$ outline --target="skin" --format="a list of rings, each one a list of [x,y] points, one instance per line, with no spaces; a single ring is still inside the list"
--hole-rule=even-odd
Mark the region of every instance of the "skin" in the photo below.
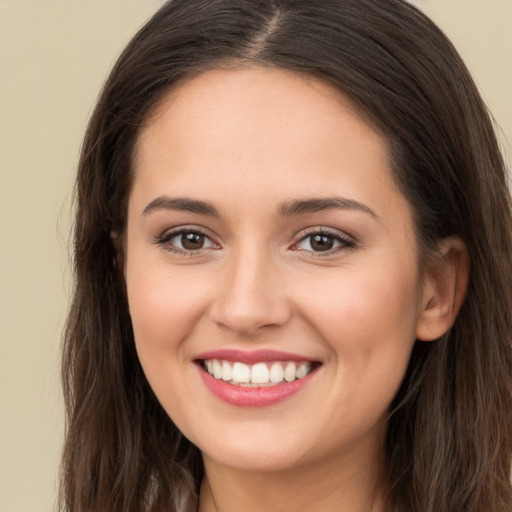
[[[379,481],[383,470],[382,454],[387,409],[402,380],[415,339],[433,340],[449,328],[463,297],[468,266],[463,245],[454,238],[443,242],[436,271],[421,275],[411,207],[392,178],[386,141],[357,115],[347,100],[329,86],[279,69],[210,70],[169,93],[141,132],[135,154],[135,178],[129,202],[124,257],[125,276],[137,350],[148,380],[163,406],[181,430],[202,451],[206,472],[200,495],[200,512],[329,510],[357,512],[383,510]],[[259,408],[236,407],[218,400],[203,384],[195,358],[202,351],[228,348],[244,350],[269,349],[291,352],[322,363],[305,388],[281,403]],[[291,202],[335,197],[345,200],[345,207],[282,213]],[[185,198],[209,203],[218,213],[186,211],[168,203],[167,198]],[[204,232],[204,246],[194,252],[182,247],[179,230]],[[330,251],[313,250],[310,234],[323,229],[334,246]]]

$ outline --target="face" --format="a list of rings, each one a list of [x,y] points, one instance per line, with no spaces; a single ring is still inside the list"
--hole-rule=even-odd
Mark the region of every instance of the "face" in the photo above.
[[[136,345],[142,366],[157,397],[174,422],[208,459],[238,469],[275,470],[320,462],[334,456],[340,461],[372,450],[382,443],[387,409],[403,377],[416,335],[424,302],[411,209],[393,179],[385,140],[360,119],[341,95],[323,83],[280,70],[254,68],[231,71],[208,71],[170,92],[140,134],[135,157],[135,178],[129,202],[125,252],[125,276]]]

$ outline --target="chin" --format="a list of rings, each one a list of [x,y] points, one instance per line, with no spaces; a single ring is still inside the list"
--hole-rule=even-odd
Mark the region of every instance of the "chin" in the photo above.
[[[299,453],[281,449],[279,450],[265,448],[258,445],[240,447],[224,445],[209,452],[201,452],[205,461],[210,461],[233,469],[239,471],[259,473],[277,472],[290,470],[301,466],[304,462],[304,455]]]

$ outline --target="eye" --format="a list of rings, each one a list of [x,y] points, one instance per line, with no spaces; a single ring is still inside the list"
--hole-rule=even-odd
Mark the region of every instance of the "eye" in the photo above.
[[[337,250],[347,248],[352,248],[356,245],[353,241],[339,234],[335,234],[324,231],[315,231],[317,232],[310,233],[302,237],[298,243],[294,245],[293,249],[320,253],[321,252],[337,252]]]
[[[219,248],[219,246],[215,243],[205,234],[198,230],[186,229],[182,229],[177,231],[173,231],[165,234],[157,241],[159,244],[164,245],[171,251],[183,253],[189,252],[190,253],[204,249],[215,248]]]

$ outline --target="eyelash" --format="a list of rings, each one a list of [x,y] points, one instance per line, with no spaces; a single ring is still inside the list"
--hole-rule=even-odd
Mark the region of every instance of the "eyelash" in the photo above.
[[[309,252],[314,254],[319,257],[323,255],[332,255],[344,250],[356,248],[356,244],[351,238],[343,236],[339,233],[334,233],[324,228],[322,229],[316,228],[302,233],[298,241],[293,244],[291,248],[293,250]],[[204,249],[219,248],[218,244],[212,241],[210,237],[203,231],[196,228],[184,229],[182,228],[177,230],[165,233],[156,239],[155,243],[159,245],[164,246],[166,250],[177,254],[191,256],[198,254]],[[170,243],[171,240],[187,234],[196,235],[203,237],[210,242],[211,246],[188,250],[184,248],[180,248]],[[322,251],[317,251],[297,248],[296,247],[310,238],[310,247],[312,238],[316,236],[324,236],[333,239],[333,243],[338,243],[338,246]]]
[[[345,250],[355,249],[356,245],[355,241],[347,236],[344,236],[338,232],[333,232],[325,228],[313,228],[302,233],[299,240],[293,244],[292,249],[295,250],[303,250],[307,252],[310,252],[316,256],[314,257],[329,256]],[[339,243],[339,246],[323,251],[317,251],[297,248],[297,246],[308,239],[310,240],[309,244],[311,247],[312,239],[316,236],[322,236],[327,237],[333,240],[333,243]]]
[[[189,250],[177,247],[170,243],[172,239],[188,234],[196,235],[200,236],[209,241],[214,246],[218,246],[206,233],[196,228],[192,228],[186,229],[182,228],[177,230],[165,233],[156,239],[155,243],[159,245],[164,246],[166,250],[181,255],[193,256],[200,253],[202,250],[217,247],[202,247],[198,249],[193,249]]]

